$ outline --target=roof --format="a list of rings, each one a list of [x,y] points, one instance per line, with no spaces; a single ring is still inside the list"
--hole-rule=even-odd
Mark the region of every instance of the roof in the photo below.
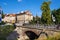
[[[13,17],[17,15],[15,14],[7,14],[4,16],[13,16]]]
[[[18,15],[24,15],[24,14],[32,16],[33,15],[29,12],[31,11],[25,11],[25,12],[17,14]]]

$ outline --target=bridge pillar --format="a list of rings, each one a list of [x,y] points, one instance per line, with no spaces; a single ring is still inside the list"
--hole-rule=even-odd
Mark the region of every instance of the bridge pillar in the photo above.
[[[23,40],[30,39],[26,36],[28,35],[25,35],[24,30],[25,32],[24,28],[20,27],[19,28],[19,32],[18,32],[20,36],[19,35],[18,40]]]

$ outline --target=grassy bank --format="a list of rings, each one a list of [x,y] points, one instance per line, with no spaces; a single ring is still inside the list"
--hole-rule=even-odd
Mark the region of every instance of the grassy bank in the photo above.
[[[43,38],[41,39],[40,37],[37,39],[36,40],[60,40],[60,35],[55,35],[57,36],[51,36],[47,38]]]

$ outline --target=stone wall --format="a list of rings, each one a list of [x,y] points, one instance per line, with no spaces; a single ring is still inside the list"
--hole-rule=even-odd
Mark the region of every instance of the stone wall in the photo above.
[[[16,28],[13,33],[10,34],[7,38],[7,40],[14,40],[12,39],[16,40],[14,39],[17,38],[19,40],[31,39],[30,38],[28,35],[32,36],[31,37],[31,38],[35,38],[36,36],[36,40],[39,36],[42,37],[39,35],[42,35],[43,34],[44,35],[47,37],[46,35],[51,36],[58,34],[59,34],[59,32],[50,30],[44,29],[36,29],[28,28],[20,27],[16,27]],[[28,34],[26,34],[27,31]],[[41,32],[43,33],[41,34],[40,34]],[[31,33],[28,33],[29,32]],[[30,34],[31,34],[32,35],[30,35]],[[33,35],[34,35],[34,36],[33,37]]]

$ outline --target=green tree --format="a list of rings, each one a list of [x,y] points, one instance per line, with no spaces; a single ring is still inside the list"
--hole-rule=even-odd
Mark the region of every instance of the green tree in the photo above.
[[[1,21],[0,25],[4,25],[5,23],[6,22]]]
[[[36,23],[37,23],[41,24],[41,18],[40,17],[36,15]]]
[[[36,24],[36,19],[37,18],[33,17],[33,20],[32,20],[28,23],[32,24]]]
[[[60,8],[56,10],[54,9],[52,12],[52,14],[55,18],[55,22],[56,24],[60,24]]]
[[[2,18],[4,18],[4,14],[2,10]]]
[[[0,12],[2,16],[2,18],[4,18],[4,14],[1,6],[0,7]]]
[[[42,14],[41,20],[43,24],[51,24],[52,18],[51,19],[50,7],[50,3],[52,2],[49,1],[47,2],[43,2],[41,6]]]
[[[30,21],[30,24],[38,24],[36,23],[41,24],[41,20],[40,17],[37,16],[32,18],[34,19]]]

